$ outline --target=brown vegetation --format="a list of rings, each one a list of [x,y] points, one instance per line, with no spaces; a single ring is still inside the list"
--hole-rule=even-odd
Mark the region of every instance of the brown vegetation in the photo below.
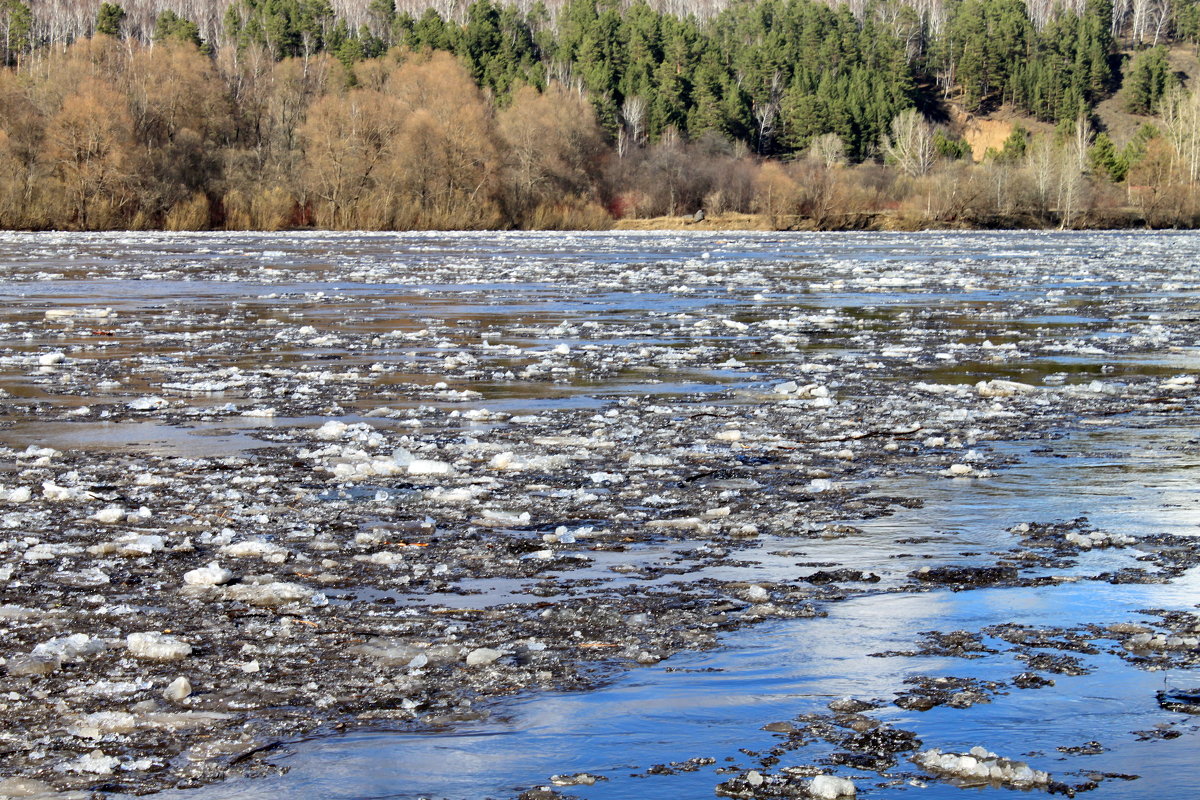
[[[847,165],[841,140],[831,133],[813,139],[806,156],[787,162],[760,158],[712,133],[691,141],[670,130],[652,145],[636,135],[608,143],[582,90],[551,82],[545,91],[520,87],[502,108],[482,93],[463,65],[449,53],[397,51],[356,65],[352,75],[326,54],[278,61],[252,48],[208,57],[187,42],[162,42],[149,47],[100,35],[59,50],[43,50],[17,69],[0,70],[0,226],[7,228],[280,229],[290,227],[413,229],[672,227],[714,230],[735,227],[808,229],[1049,226],[1193,226],[1200,221],[1200,100],[1180,89],[1163,100],[1158,127],[1115,184],[1097,155],[1093,131],[1085,118],[1071,130],[1045,131],[1026,138],[1006,124],[988,139],[988,156],[977,164],[935,151],[939,135],[917,112],[898,116],[880,145],[888,162]],[[702,223],[691,220],[698,208],[708,213]]]

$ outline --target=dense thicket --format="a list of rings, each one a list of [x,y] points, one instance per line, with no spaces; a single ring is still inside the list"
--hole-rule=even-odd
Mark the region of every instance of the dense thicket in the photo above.
[[[198,21],[167,7],[152,17],[106,1],[93,9],[92,37],[73,41],[18,0],[0,2],[0,139],[0,224],[9,227],[279,227],[291,225],[386,228],[601,225],[613,215],[675,214],[700,208],[799,214],[833,225],[833,197],[871,214],[900,212],[916,183],[972,156],[965,143],[932,123],[950,97],[970,111],[984,111],[1006,102],[1058,127],[1056,135],[1031,138],[1019,131],[989,161],[1042,174],[1034,207],[1045,221],[1079,219],[1076,192],[1049,191],[1047,164],[1073,160],[1079,182],[1138,180],[1149,187],[1196,180],[1184,138],[1171,132],[1189,125],[1166,47],[1151,42],[1191,35],[1185,4],[1172,28],[1140,0],[1095,0],[1053,12],[1021,0],[959,0],[831,6],[809,0],[742,1],[703,18],[666,13],[641,0],[628,4],[569,0],[551,10],[539,2],[524,9],[476,0],[456,18],[398,10],[393,0],[372,0],[358,18],[326,0],[236,0],[219,7],[193,0]],[[1127,110],[1164,119],[1126,142],[1094,131],[1094,104],[1118,91]],[[788,187],[797,181],[828,189],[819,201]],[[1124,64],[1118,42],[1142,44]],[[790,167],[762,167],[765,157],[797,161]],[[995,216],[1029,209],[996,202]]]

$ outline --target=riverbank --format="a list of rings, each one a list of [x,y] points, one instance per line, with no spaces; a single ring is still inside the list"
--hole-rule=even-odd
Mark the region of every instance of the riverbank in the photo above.
[[[613,221],[612,229],[622,231],[667,231],[680,230],[713,231],[819,231],[905,232],[928,231],[1060,230],[1062,225],[1033,214],[1019,214],[972,219],[925,219],[892,211],[831,215],[819,220],[807,216],[729,213],[708,215],[699,223],[690,215],[647,218],[624,218]],[[1163,221],[1161,225],[1151,225],[1140,211],[1130,210],[1084,217],[1068,229],[1094,231],[1111,230],[1178,229],[1178,221]]]

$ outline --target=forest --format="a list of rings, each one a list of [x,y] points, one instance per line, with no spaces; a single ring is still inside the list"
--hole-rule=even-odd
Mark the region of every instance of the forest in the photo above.
[[[187,0],[173,4],[0,0],[0,227],[14,229],[277,229],[308,226],[343,229],[605,228],[620,220],[693,214],[754,214],[758,223],[778,228],[1195,226],[1200,220],[1200,102],[1179,66],[1200,44],[1200,2],[1185,0],[1090,0],[1049,5],[1043,0],[885,0],[827,4],[810,0],[760,0],[710,4],[607,0],[399,7],[391,0],[335,6],[327,0]],[[955,118],[1002,112],[1019,121],[1002,144],[974,153]],[[1107,131],[1100,105],[1116,106],[1136,126]]]

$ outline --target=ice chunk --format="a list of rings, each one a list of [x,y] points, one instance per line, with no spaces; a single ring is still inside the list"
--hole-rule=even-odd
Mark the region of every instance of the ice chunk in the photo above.
[[[505,655],[504,651],[483,647],[469,651],[465,659],[467,666],[481,666],[491,664],[500,658]]]
[[[527,525],[531,520],[530,512],[513,512],[491,508],[482,510],[480,521],[476,523],[494,527]]]
[[[342,436],[349,427],[346,423],[335,420],[331,420],[326,422],[312,434],[317,438],[328,440],[336,439]]]
[[[258,557],[278,563],[284,562],[290,553],[286,548],[264,540],[248,540],[224,545],[218,550],[221,554],[237,558],[252,557]]]
[[[766,589],[758,585],[752,585],[743,591],[742,595],[743,599],[753,603],[760,603],[769,599],[770,595]]]
[[[27,778],[15,778],[0,779],[0,798],[29,798],[33,800],[77,800],[73,795],[65,795],[57,793],[51,785],[43,781]]]
[[[118,758],[106,755],[98,749],[60,767],[61,771],[105,775],[111,774],[118,767],[120,763]]]
[[[80,498],[83,494],[74,488],[60,486],[50,480],[42,482],[43,495],[48,501],[55,502],[63,502],[72,501]]]
[[[1013,381],[996,379],[991,381],[981,381],[977,383],[975,388],[979,396],[987,398],[1002,398],[1022,394],[1037,392],[1038,388],[1029,384]]]
[[[407,470],[410,475],[448,475],[453,472],[453,468],[449,463],[442,461],[422,459],[415,459],[408,464]]]
[[[155,534],[142,534],[130,533],[123,535],[112,541],[89,547],[88,552],[94,555],[108,555],[115,554],[128,557],[139,557],[162,551],[165,547],[165,541],[162,536]]]
[[[34,654],[16,656],[9,659],[7,665],[8,672],[14,676],[23,676],[46,675],[56,670],[62,665],[58,656],[53,654]]]
[[[632,467],[661,467],[670,466],[675,463],[673,459],[662,455],[636,454],[629,458],[628,464]]]
[[[186,676],[180,676],[173,680],[163,692],[163,698],[169,701],[178,703],[190,696],[192,692],[192,685]]]
[[[107,524],[112,524],[120,522],[126,517],[126,511],[122,508],[115,505],[111,505],[102,509],[91,515],[90,519]]]
[[[5,501],[9,503],[18,504],[28,502],[32,497],[32,491],[27,487],[18,487],[6,492],[0,492],[0,496]]]
[[[853,782],[849,779],[828,775],[819,775],[812,779],[808,786],[808,792],[811,797],[823,800],[835,800],[839,798],[856,796],[856,788]]]
[[[199,586],[219,586],[229,582],[234,578],[234,573],[227,569],[221,567],[217,561],[212,561],[207,566],[191,570],[185,573],[183,577],[185,584]]]
[[[106,651],[108,647],[104,640],[80,633],[62,637],[55,638],[39,644],[32,651],[34,655],[49,655],[57,657],[63,662],[71,662],[98,655]]]
[[[126,638],[126,645],[131,654],[137,657],[152,660],[178,660],[186,657],[192,653],[192,646],[174,637],[155,632],[138,632],[129,634]]]
[[[148,397],[137,398],[127,404],[127,408],[131,410],[140,411],[158,410],[167,407],[168,403],[165,399],[155,396],[146,396]]]
[[[275,607],[294,602],[309,603],[315,605],[321,605],[328,601],[324,596],[299,584],[288,582],[271,582],[260,584],[239,584],[225,587],[223,591],[225,599],[243,602],[256,607]]]
[[[992,781],[1020,788],[1049,784],[1050,776],[1045,772],[1032,769],[1027,763],[1003,758],[976,745],[967,754],[943,753],[937,748],[917,753],[912,757],[914,762],[932,772],[977,782]]]
[[[61,350],[41,355],[38,360],[39,366],[52,366],[63,363],[67,360],[66,356]]]
[[[126,712],[113,712],[97,712],[85,715],[72,727],[73,734],[85,738],[98,739],[107,734],[127,734],[137,729],[137,718],[134,714]]]

